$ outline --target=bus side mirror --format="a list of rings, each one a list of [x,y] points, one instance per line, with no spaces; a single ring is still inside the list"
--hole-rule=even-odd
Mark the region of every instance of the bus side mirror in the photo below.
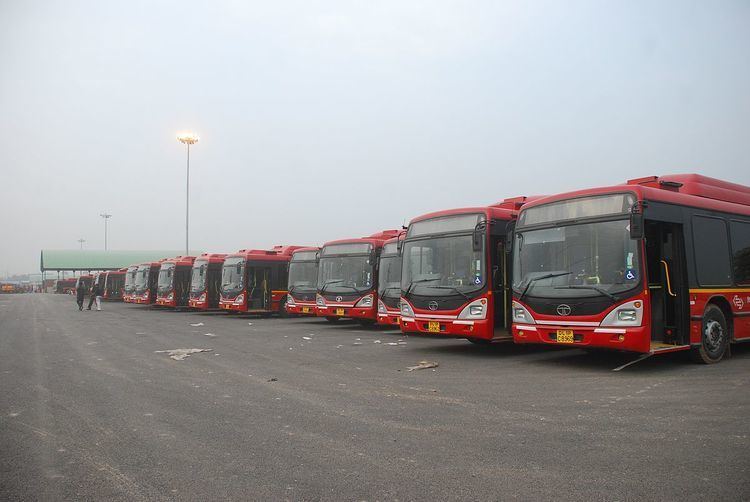
[[[644,216],[642,212],[633,212],[630,216],[630,225],[629,223],[630,231],[630,239],[640,239],[644,238],[645,231],[644,226]]]
[[[506,254],[510,254],[512,251],[514,235],[515,221],[508,221],[506,226],[505,243],[505,250],[504,248]]]

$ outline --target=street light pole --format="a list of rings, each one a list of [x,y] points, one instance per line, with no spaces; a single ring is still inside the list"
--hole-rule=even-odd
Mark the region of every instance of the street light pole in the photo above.
[[[181,143],[186,144],[187,148],[186,184],[186,236],[185,255],[189,255],[189,176],[190,172],[189,167],[190,146],[198,142],[199,138],[197,135],[191,132],[187,132],[178,134],[177,138]]]
[[[105,212],[99,215],[104,219],[105,226],[104,241],[104,248],[106,252],[108,248],[107,237],[107,225],[108,219],[112,217],[112,215]]]
[[[80,245],[80,248],[82,251],[83,247],[83,243],[87,241],[86,240],[82,238],[80,238],[76,241],[78,241]]]

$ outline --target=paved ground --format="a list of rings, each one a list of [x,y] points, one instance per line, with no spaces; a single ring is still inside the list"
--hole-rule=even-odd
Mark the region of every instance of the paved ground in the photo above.
[[[78,312],[71,297],[51,295],[0,296],[0,500],[284,500],[384,500],[631,499],[750,499],[750,347],[736,349],[733,358],[716,366],[695,366],[680,355],[656,357],[615,374],[609,371],[623,362],[622,356],[592,356],[576,350],[553,351],[511,346],[479,347],[463,341],[406,337],[406,344],[388,345],[402,339],[397,332],[365,329],[353,324],[332,325],[313,319],[248,319],[159,311],[123,304],[105,304],[105,312]],[[180,348],[211,348],[179,362],[158,351]],[[405,371],[421,360],[438,361],[437,370]]]

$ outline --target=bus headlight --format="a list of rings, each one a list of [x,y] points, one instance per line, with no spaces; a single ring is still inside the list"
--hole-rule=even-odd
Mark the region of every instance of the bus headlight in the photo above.
[[[520,303],[513,301],[512,304],[513,322],[515,323],[536,324],[534,319],[525,307],[523,307]]]
[[[387,310],[385,305],[382,300],[379,299],[378,302],[378,312],[380,313],[387,314]]]
[[[201,294],[198,301],[201,302],[207,301],[206,300],[206,294],[205,292]]]
[[[414,318],[415,316],[413,311],[409,303],[402,299],[400,303],[400,308],[401,316],[403,317]]]
[[[326,305],[325,299],[320,294],[316,294],[316,305],[320,307],[325,307]]]
[[[358,301],[355,305],[355,307],[359,307],[368,308],[373,306],[373,296],[374,295],[370,294],[364,297]]]
[[[236,305],[242,304],[244,301],[244,294],[239,294],[235,299],[233,303]]]
[[[287,297],[286,305],[289,306],[295,306],[295,302],[294,299],[291,294],[288,294]]]
[[[643,310],[643,300],[636,300],[634,301],[627,302],[615,308],[607,314],[600,324],[602,326],[640,326],[642,322]]]
[[[481,298],[470,303],[458,314],[458,319],[486,319],[486,305],[487,301],[485,298]]]
[[[167,295],[167,300],[173,300],[174,298],[174,293],[170,292],[168,296]]]

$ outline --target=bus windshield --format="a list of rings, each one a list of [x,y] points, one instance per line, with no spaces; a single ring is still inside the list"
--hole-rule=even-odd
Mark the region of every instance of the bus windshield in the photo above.
[[[134,288],[135,292],[140,294],[144,292],[148,289],[150,269],[151,269],[150,265],[143,265],[139,266],[136,272]]]
[[[171,263],[166,263],[161,265],[158,277],[158,283],[157,287],[159,293],[167,293],[172,290],[173,284],[174,274],[175,268],[175,264]]]
[[[378,292],[379,296],[400,297],[401,272],[401,257],[397,255],[381,255],[378,277]]]
[[[245,260],[241,257],[226,258],[222,270],[221,292],[226,294],[238,292],[244,287],[244,270]]]
[[[352,255],[322,256],[319,263],[319,269],[317,286],[323,293],[362,293],[372,288],[373,284],[373,265],[370,255]]]
[[[207,262],[203,261],[196,261],[192,269],[191,278],[191,293],[199,293],[204,291],[206,287],[207,266]]]
[[[606,296],[615,295],[634,288],[640,281],[638,241],[630,238],[628,219],[602,222],[579,224],[527,231],[516,231],[514,251],[513,289],[518,294],[547,298],[564,298]]]
[[[310,292],[316,292],[318,268],[316,261],[297,261],[291,260],[289,267],[289,275],[288,284],[290,293],[297,291],[301,292],[305,291]]]
[[[137,271],[137,267],[129,267],[125,275],[125,281],[124,290],[126,293],[130,293],[134,290]]]
[[[449,235],[406,241],[403,246],[403,260],[401,278],[401,289],[417,295],[436,296],[464,295],[468,292],[481,289],[486,281],[484,250],[474,251],[472,235]]]

